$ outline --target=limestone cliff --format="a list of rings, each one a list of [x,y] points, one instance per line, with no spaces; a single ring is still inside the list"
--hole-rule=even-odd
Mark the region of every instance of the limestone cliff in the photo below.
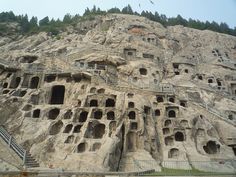
[[[160,170],[160,166],[188,169],[193,167],[202,170],[208,169],[209,161],[213,162],[215,170],[232,170],[236,168],[227,160],[236,160],[236,38],[232,36],[208,31],[201,31],[179,26],[165,28],[158,23],[150,21],[142,17],[125,15],[112,15],[98,17],[94,20],[82,22],[55,37],[45,33],[29,36],[19,36],[14,39],[8,37],[0,38],[0,124],[5,126],[22,146],[34,156],[42,167],[50,167],[74,170],[82,170],[97,171],[104,170],[111,171],[137,169],[153,169]],[[205,161],[205,165],[197,163],[197,161]]]

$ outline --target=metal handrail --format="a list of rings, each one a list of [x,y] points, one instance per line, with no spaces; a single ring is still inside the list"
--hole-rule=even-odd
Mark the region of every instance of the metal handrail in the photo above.
[[[234,126],[235,128],[236,125],[232,124],[232,122],[228,120],[227,119],[227,118],[222,115],[218,113],[217,112],[215,109],[209,107],[209,106],[201,104],[198,104],[193,102],[193,104],[200,107],[205,109],[210,113],[218,117],[222,120]]]
[[[14,138],[5,130],[3,126],[0,126],[0,137],[8,144],[10,148],[14,150],[17,155],[23,160],[23,164],[25,164],[26,160],[26,150],[24,150],[21,146],[17,144]]]

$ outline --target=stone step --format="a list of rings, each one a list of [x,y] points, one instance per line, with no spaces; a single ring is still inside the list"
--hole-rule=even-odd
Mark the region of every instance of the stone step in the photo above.
[[[39,164],[39,163],[35,161],[33,162],[27,162],[24,164]]]
[[[25,164],[25,166],[29,168],[32,167],[39,167],[39,164],[37,163],[34,163],[30,164]]]
[[[27,152],[26,157],[25,165],[27,168],[36,167],[40,167],[39,163],[38,163],[34,157],[32,156],[30,152]]]
[[[35,160],[35,158],[31,157],[26,157],[26,160]]]

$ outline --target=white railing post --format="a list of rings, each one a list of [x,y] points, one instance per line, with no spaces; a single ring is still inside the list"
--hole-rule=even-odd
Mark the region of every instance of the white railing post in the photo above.
[[[26,161],[26,157],[27,153],[25,149],[24,151],[23,159],[23,163],[25,166]]]
[[[9,147],[11,147],[12,137],[11,135],[8,142]]]

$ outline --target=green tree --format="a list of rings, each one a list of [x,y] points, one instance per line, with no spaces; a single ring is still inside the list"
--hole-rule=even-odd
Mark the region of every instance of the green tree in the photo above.
[[[25,16],[21,16],[20,23],[19,23],[21,27],[21,33],[25,33],[29,32],[30,28],[30,24],[28,20],[28,16],[26,14]]]
[[[131,14],[132,16],[133,12],[133,11],[130,5],[127,6],[122,9],[122,13],[125,14]]]
[[[72,22],[72,16],[70,14],[66,14],[63,19],[63,23],[67,23],[67,24]]]
[[[38,21],[37,17],[34,17],[34,16],[30,19],[29,23],[30,27],[30,30],[34,31],[34,30],[38,29]]]
[[[231,32],[230,28],[229,27],[226,23],[221,23],[219,26],[221,32],[223,33],[230,34]]]
[[[39,22],[39,26],[45,26],[49,24],[49,17],[47,15],[46,17],[40,20]]]
[[[17,18],[12,11],[8,12],[4,12],[0,13],[0,22],[13,22],[17,21]]]
[[[90,13],[91,13],[89,8],[87,7],[85,10],[84,14],[83,15],[83,16],[90,15]]]

